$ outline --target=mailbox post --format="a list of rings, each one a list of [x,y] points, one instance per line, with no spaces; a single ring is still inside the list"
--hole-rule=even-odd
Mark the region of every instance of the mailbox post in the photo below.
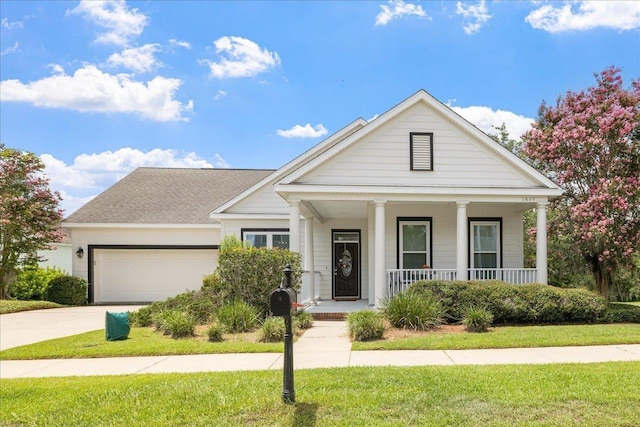
[[[295,402],[293,363],[293,339],[291,311],[293,306],[296,302],[297,296],[295,291],[291,286],[291,277],[292,273],[291,266],[287,264],[284,270],[284,277],[279,288],[273,291],[270,298],[270,308],[273,315],[284,317],[285,326],[284,341],[284,361],[282,398],[285,403],[291,403]]]

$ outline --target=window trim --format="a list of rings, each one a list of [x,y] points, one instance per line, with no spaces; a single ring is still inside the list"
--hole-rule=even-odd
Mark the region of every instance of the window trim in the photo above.
[[[396,269],[402,269],[402,255],[403,253],[401,244],[402,228],[402,224],[406,222],[417,222],[428,223],[428,245],[427,261],[430,268],[433,268],[433,221],[432,217],[397,217],[396,226]]]
[[[410,171],[434,171],[434,157],[433,150],[434,132],[410,132]],[[414,136],[429,136],[429,168],[418,167],[414,166]]]
[[[266,248],[273,249],[273,234],[286,234],[290,236],[290,230],[287,228],[241,228],[241,240],[244,244],[245,240],[245,234],[263,234],[267,236],[267,244]],[[290,240],[289,242],[289,249],[290,247]]]
[[[468,268],[471,269],[477,268],[473,266],[474,252],[474,245],[473,226],[477,224],[485,224],[498,225],[498,237],[499,241],[497,247],[498,253],[496,259],[498,264],[496,268],[499,269],[503,268],[503,222],[502,217],[470,217],[468,220]]]

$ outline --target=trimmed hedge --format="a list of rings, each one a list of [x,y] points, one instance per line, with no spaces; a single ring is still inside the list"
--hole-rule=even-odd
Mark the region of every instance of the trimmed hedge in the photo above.
[[[82,278],[71,276],[62,276],[51,279],[48,288],[45,294],[45,300],[65,305],[84,305],[87,300],[87,282]]]
[[[612,323],[621,323],[625,322],[632,323],[640,323],[640,306],[636,306],[627,304],[619,303],[613,303],[609,305],[606,315],[605,321]]]
[[[576,322],[589,323],[604,321],[608,304],[606,300],[593,292],[583,289],[564,289],[538,284],[514,285],[499,281],[425,281],[417,282],[410,287],[407,292],[432,295],[441,301],[446,311],[447,317],[453,322],[461,321],[468,307],[484,307],[494,315],[494,324],[540,324]]]
[[[43,300],[51,280],[57,277],[66,276],[60,269],[52,268],[48,267],[44,268],[30,266],[19,270],[15,281],[10,286],[10,295],[19,300]]]

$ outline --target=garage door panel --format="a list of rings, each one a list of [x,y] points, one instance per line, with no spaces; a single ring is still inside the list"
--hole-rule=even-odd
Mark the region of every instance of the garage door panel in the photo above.
[[[201,288],[203,275],[211,274],[217,266],[217,250],[206,249],[96,249],[94,253],[94,298],[96,302],[142,302],[159,301],[186,291]]]

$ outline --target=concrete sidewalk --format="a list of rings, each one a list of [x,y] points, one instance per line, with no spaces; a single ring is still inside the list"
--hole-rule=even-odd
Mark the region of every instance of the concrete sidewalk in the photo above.
[[[512,364],[585,363],[616,361],[640,361],[640,344],[627,345],[480,350],[363,351],[351,351],[351,343],[347,336],[345,321],[315,321],[313,327],[305,332],[294,344],[294,369],[303,369],[332,367],[377,366],[475,365]],[[0,361],[0,379],[15,378],[99,375],[112,375],[177,372],[182,373],[202,372],[283,369],[283,357],[281,353],[261,353],[257,354],[224,354],[177,356],[130,357],[117,358],[38,360],[30,361]]]

